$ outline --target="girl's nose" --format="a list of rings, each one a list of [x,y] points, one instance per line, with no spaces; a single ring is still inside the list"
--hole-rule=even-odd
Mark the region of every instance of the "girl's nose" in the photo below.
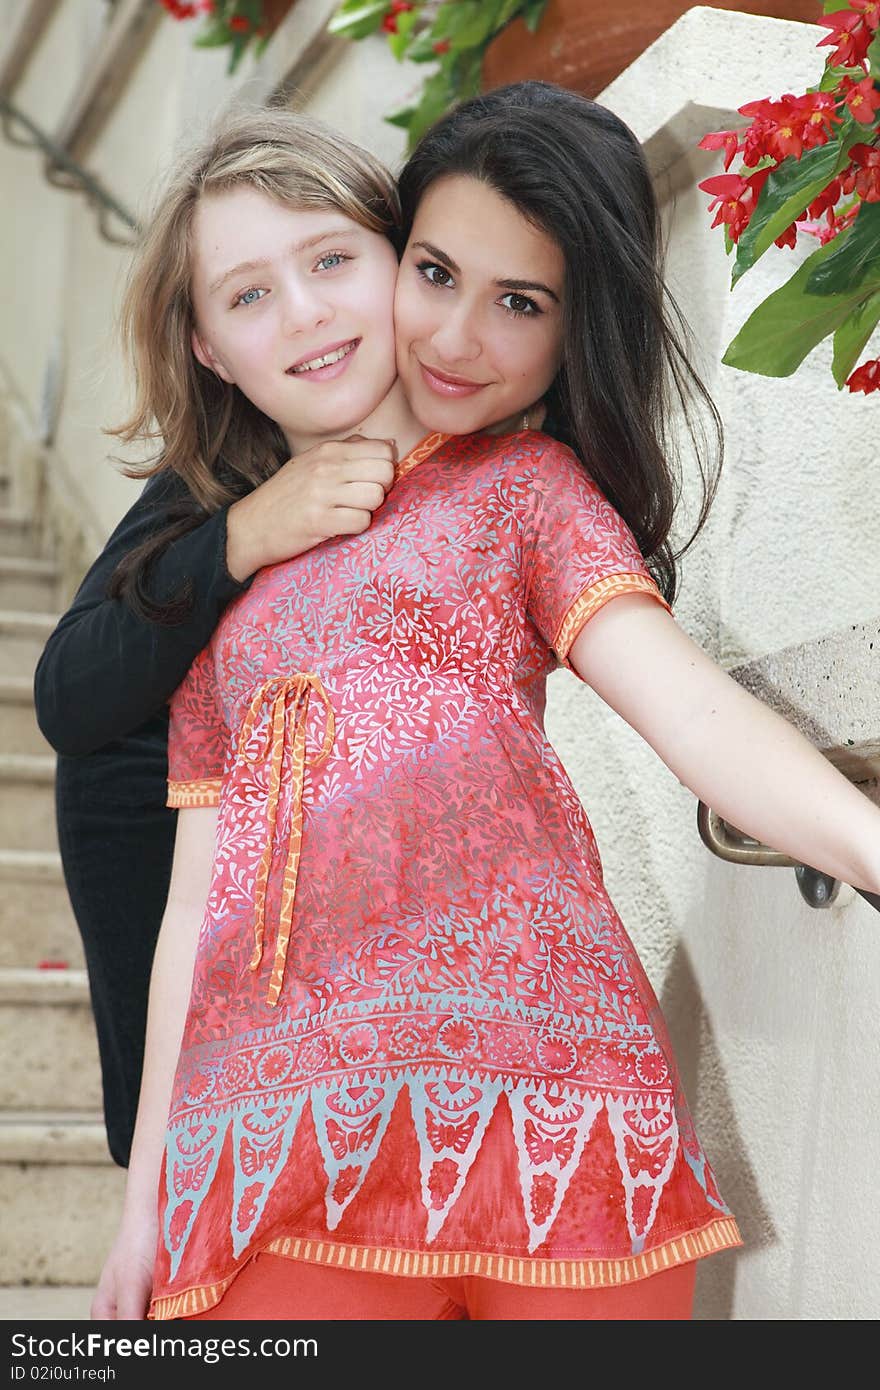
[[[281,322],[282,331],[287,336],[292,337],[328,323],[333,317],[332,307],[316,286],[301,283],[288,287],[284,295]]]
[[[456,362],[473,361],[481,355],[482,347],[474,318],[464,305],[448,311],[432,338],[433,344],[438,354],[446,365],[452,368]]]

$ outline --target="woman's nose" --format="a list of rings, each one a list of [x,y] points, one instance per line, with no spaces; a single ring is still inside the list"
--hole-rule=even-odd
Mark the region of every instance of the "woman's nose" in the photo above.
[[[481,354],[482,346],[473,313],[462,305],[448,311],[433,336],[433,343],[436,351],[450,368],[456,362],[476,360]]]

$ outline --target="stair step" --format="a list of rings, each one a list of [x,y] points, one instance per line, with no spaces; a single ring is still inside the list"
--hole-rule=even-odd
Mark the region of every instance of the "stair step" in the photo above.
[[[0,757],[0,843],[6,849],[47,850],[57,849],[54,789],[56,759],[54,753],[36,754],[2,753]]]
[[[0,610],[0,650],[2,657],[0,676],[32,675],[45,644],[58,622],[58,616],[54,614],[31,613],[18,610]]]
[[[0,753],[7,752],[49,754],[52,750],[40,731],[37,723],[34,705],[32,676],[0,676]]]
[[[0,609],[16,611],[22,610],[44,612],[54,610],[57,602],[58,566],[50,560],[21,556],[4,556],[0,553]]]
[[[0,1287],[0,1320],[21,1322],[42,1321],[88,1321],[95,1286],[74,1286],[20,1285],[9,1287]]]
[[[57,852],[2,849],[0,853],[0,967],[37,968],[40,961],[66,962],[73,968],[81,969],[84,963],[81,942],[65,886],[61,861]]]
[[[18,515],[4,508],[0,512],[0,556],[36,556],[38,552],[38,532],[34,523],[30,518]]]
[[[86,972],[78,969],[46,970],[9,967],[0,971],[0,1056],[15,1058],[15,1068],[0,1068],[0,1111],[8,1109],[27,1111],[57,1109],[62,1097],[65,1110],[99,1109],[102,1102],[100,1068]]]
[[[33,1285],[94,1287],[118,1225],[126,1175],[110,1159],[100,1115],[92,1110],[61,1112],[47,1108],[41,1112],[7,1112],[0,1115],[0,1207],[3,1211],[4,1240],[0,1246],[0,1285]]]

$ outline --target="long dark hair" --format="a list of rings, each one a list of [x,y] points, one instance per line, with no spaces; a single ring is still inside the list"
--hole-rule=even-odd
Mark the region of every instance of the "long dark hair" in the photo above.
[[[402,213],[402,247],[406,242],[421,198],[436,180],[451,175],[468,175],[490,186],[558,244],[565,260],[564,362],[546,397],[545,430],[570,446],[632,530],[664,596],[671,602],[678,586],[677,562],[704,524],[716,490],[723,451],[722,423],[711,397],[689,361],[689,334],[682,315],[665,285],[659,211],[649,171],[640,144],[625,123],[601,105],[552,84],[526,80],[465,101],[428,130],[404,166],[398,184]],[[668,538],[681,491],[681,470],[676,442],[676,407],[680,407],[694,449],[701,486],[697,522],[687,541],[674,550]]]

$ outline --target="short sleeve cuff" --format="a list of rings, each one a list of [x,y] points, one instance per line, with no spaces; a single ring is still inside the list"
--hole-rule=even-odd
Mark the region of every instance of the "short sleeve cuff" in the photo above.
[[[569,656],[572,645],[588,621],[611,599],[626,593],[643,593],[658,602],[671,614],[671,609],[652,579],[645,574],[632,572],[608,576],[590,585],[580,593],[566,614],[557,632],[553,647],[559,661],[570,668]]]
[[[222,778],[193,781],[168,781],[167,806],[181,808],[218,806],[221,800]]]

